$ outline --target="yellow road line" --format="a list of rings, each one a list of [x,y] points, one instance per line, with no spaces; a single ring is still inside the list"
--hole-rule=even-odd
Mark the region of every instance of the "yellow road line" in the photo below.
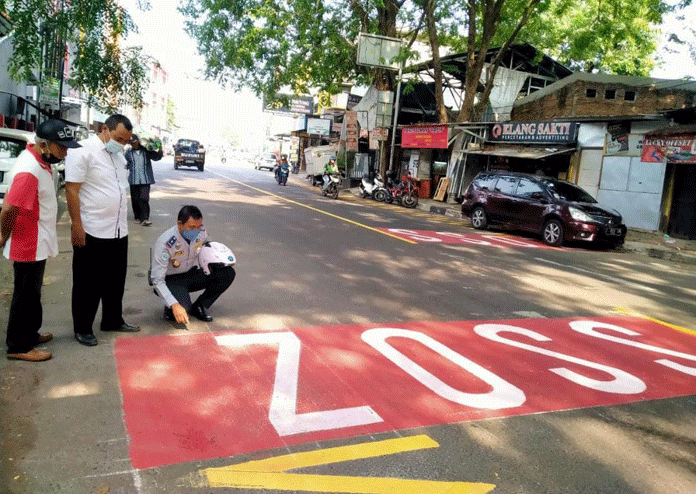
[[[424,435],[393,439],[375,442],[336,447],[327,449],[296,453],[282,456],[247,462],[243,464],[243,471],[272,472],[282,472],[292,469],[311,467],[321,465],[389,455],[410,451],[432,448],[438,448],[439,444],[428,436]],[[241,464],[230,467],[222,467],[240,471]]]
[[[299,491],[333,493],[371,494],[487,494],[496,487],[492,484],[461,482],[444,482],[425,480],[367,477],[336,476],[304,474],[291,474],[280,472],[230,472],[217,482],[211,480],[210,487],[254,489],[261,490]]]
[[[439,447],[439,443],[424,435],[353,445],[343,446],[316,451],[302,452],[224,467],[204,469],[201,472],[210,487],[255,489],[262,490],[268,489],[294,491],[373,494],[421,494],[425,492],[432,494],[487,494],[496,487],[492,484],[465,482],[452,482],[416,479],[343,476],[286,473],[289,470],[383,456],[410,451]]]
[[[645,319],[681,332],[691,335],[696,335],[696,331],[692,330],[679,326],[654,318],[647,316],[629,309],[621,308],[616,307],[614,311],[641,318]]]
[[[396,235],[385,232],[373,227],[336,215],[301,203],[273,193],[252,186],[245,183],[212,171],[210,173],[217,175],[238,184],[261,193],[280,199],[287,202],[325,215],[351,224],[380,234],[385,235],[390,237],[413,245],[417,244],[417,242],[402,238]]]

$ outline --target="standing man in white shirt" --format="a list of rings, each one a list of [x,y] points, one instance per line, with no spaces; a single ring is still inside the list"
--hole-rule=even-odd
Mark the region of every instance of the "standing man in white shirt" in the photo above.
[[[72,313],[76,341],[86,346],[95,346],[98,342],[92,327],[100,301],[102,305],[101,331],[136,332],[139,327],[125,322],[122,316],[122,303],[126,280],[128,244],[127,211],[128,172],[123,150],[130,139],[133,127],[129,119],[122,115],[116,114],[107,118],[99,133],[80,142],[82,148],[68,151],[65,170],[67,207],[72,222],[71,237],[74,252],[73,263]]]

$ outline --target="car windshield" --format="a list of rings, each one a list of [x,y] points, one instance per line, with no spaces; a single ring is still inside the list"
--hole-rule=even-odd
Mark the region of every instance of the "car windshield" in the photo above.
[[[548,188],[555,197],[561,199],[571,202],[596,203],[597,201],[588,193],[579,187],[568,182],[547,179],[543,181]]]

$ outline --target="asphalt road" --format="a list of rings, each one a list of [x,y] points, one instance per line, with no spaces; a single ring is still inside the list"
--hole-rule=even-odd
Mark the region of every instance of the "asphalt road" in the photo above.
[[[302,492],[696,493],[696,304],[695,268],[630,253],[577,248],[548,249],[532,238],[491,231],[484,237],[455,219],[359,199],[342,191],[338,201],[326,198],[295,174],[286,188],[276,185],[271,172],[255,170],[246,163],[219,164],[210,158],[203,173],[192,168],[174,171],[170,157],[156,164],[150,229],[131,223],[125,318],[143,328],[136,336],[98,333],[98,347],[82,348],[72,338],[70,310],[70,248],[67,213],[59,220],[60,256],[48,263],[43,297],[45,328],[54,334],[52,361],[40,364],[0,362],[0,493]],[[211,237],[230,246],[238,258],[236,282],[211,309],[213,323],[192,322],[186,330],[161,320],[162,305],[146,283],[149,249],[183,204],[197,204]],[[3,262],[3,306],[9,305],[11,265]]]

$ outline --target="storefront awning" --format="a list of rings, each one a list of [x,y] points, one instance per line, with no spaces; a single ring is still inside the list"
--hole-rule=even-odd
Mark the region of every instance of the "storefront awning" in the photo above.
[[[533,146],[497,146],[484,149],[474,150],[467,150],[464,152],[471,154],[478,154],[482,155],[512,157],[527,159],[541,159],[560,154],[572,153],[576,151],[576,147],[563,147],[557,146],[551,147]]]

